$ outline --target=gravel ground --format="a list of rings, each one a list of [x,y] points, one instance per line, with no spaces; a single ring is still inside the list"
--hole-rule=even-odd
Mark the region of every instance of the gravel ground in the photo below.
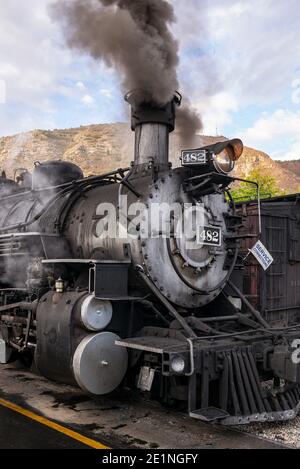
[[[295,419],[288,421],[284,422],[270,423],[264,423],[248,425],[240,427],[239,429],[246,432],[260,437],[296,448],[300,448],[300,416]]]

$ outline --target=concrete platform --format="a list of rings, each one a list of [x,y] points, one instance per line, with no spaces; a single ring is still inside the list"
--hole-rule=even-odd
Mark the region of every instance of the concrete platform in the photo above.
[[[76,388],[51,382],[42,377],[11,365],[0,366],[0,397],[7,402],[15,404],[37,416],[42,416],[94,441],[112,448],[166,448],[170,449],[235,448],[282,448],[282,445],[238,431],[204,423],[167,409],[152,401],[146,401],[131,391],[121,391],[109,396],[93,397]],[[62,431],[57,431],[3,406],[0,401],[0,448],[80,448],[89,446],[68,436]]]
[[[48,427],[33,421],[30,421],[24,416],[0,405],[0,449],[88,449],[89,447],[79,442]]]

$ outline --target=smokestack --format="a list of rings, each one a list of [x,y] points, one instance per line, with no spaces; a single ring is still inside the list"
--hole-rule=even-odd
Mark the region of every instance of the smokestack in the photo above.
[[[176,108],[180,106],[181,102],[181,95],[178,93],[174,94],[173,99],[165,105],[161,106],[148,102],[141,102],[138,90],[129,93],[125,96],[125,100],[131,105],[131,127],[135,134],[135,142],[134,165],[146,165],[153,164],[161,169],[167,168],[169,164],[169,133],[173,131],[175,127],[175,118]]]

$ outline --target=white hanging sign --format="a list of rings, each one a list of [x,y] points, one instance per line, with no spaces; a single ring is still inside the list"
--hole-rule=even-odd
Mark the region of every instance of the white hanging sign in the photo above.
[[[257,242],[250,250],[250,251],[255,257],[261,265],[265,271],[266,270],[267,270],[273,262],[274,260],[270,253],[261,241],[257,241]]]

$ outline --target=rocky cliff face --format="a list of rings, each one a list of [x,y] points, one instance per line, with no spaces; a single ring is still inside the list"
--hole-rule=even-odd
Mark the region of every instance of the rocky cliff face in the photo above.
[[[134,136],[128,124],[110,124],[94,125],[71,129],[49,131],[37,130],[0,139],[0,169],[6,171],[8,176],[13,177],[15,169],[22,168],[31,169],[35,161],[43,161],[51,159],[63,159],[68,160],[80,166],[86,175],[102,173],[116,168],[128,166],[133,158],[133,148]],[[246,146],[244,152],[237,165],[235,173],[238,176],[246,176],[253,168],[257,168],[265,174],[269,174],[277,180],[279,187],[289,193],[300,191],[300,162],[297,171],[294,165],[282,164],[273,160],[266,154]],[[179,135],[175,132],[171,134],[170,145],[170,158],[174,166],[180,165],[179,157],[182,147]],[[198,147],[226,139],[221,137],[196,136],[193,146]]]
[[[282,167],[283,168],[293,173],[297,176],[300,177],[300,160],[292,160],[290,161],[281,161],[280,163]]]

